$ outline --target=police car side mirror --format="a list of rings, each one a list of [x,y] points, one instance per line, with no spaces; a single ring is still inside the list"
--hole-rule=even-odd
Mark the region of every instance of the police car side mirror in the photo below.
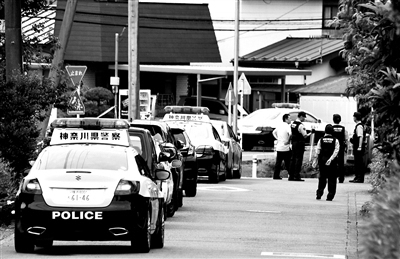
[[[172,168],[178,168],[182,166],[182,162],[179,160],[173,160],[171,163]]]
[[[322,122],[321,119],[317,119],[317,122],[320,123]]]
[[[166,180],[170,178],[170,172],[166,170],[162,169],[157,169],[155,175],[157,180]]]
[[[221,115],[225,115],[225,111],[223,110],[219,110],[219,114]]]

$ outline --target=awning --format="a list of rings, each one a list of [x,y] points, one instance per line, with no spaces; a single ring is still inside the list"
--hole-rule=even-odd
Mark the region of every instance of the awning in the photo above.
[[[156,72],[163,73],[186,74],[215,75],[218,76],[233,76],[234,72],[234,66],[210,66],[176,65],[140,65],[140,72]],[[311,70],[286,69],[264,68],[239,67],[238,72],[239,74],[243,73],[247,76],[308,76],[312,74]],[[120,64],[122,65],[118,65],[118,70],[129,70],[129,65],[125,64]],[[109,69],[115,70],[115,64],[111,64],[113,65],[109,65]]]

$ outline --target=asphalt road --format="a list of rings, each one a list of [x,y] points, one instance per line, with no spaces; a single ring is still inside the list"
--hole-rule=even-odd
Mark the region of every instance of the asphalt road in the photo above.
[[[198,194],[195,198],[184,198],[184,204],[166,224],[165,248],[151,250],[149,254],[134,254],[129,251],[129,242],[67,242],[55,241],[53,249],[36,249],[35,254],[18,254],[14,251],[12,235],[1,241],[0,259],[27,258],[60,258],[60,256],[71,258],[200,258],[273,258],[277,259],[288,258],[357,258],[358,242],[357,228],[362,223],[358,213],[359,209],[370,197],[367,191],[370,187],[369,183],[359,184],[352,184],[348,182],[338,185],[337,195],[333,201],[326,201],[326,195],[319,201],[315,199],[315,191],[317,187],[317,178],[308,179],[304,182],[290,182],[286,180],[258,179],[245,178],[237,180],[228,180],[219,184],[199,183]]]

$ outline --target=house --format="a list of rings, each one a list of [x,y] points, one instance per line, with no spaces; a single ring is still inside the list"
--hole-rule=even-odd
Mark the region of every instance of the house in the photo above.
[[[343,72],[345,65],[338,52],[343,49],[343,41],[340,39],[332,39],[328,37],[297,38],[289,37],[288,38],[267,46],[255,51],[239,57],[239,65],[245,67],[279,68],[294,69],[302,70],[307,69],[312,71],[312,75],[299,80],[299,77],[287,77],[286,82],[286,98],[282,98],[278,79],[271,78],[267,81],[259,78],[250,77],[249,82],[252,87],[253,92],[248,101],[248,106],[251,111],[259,107],[271,107],[271,103],[278,102],[283,99],[289,102],[298,102],[298,95],[300,92],[294,90],[300,87]]]
[[[207,4],[176,4],[154,3],[139,3],[139,48],[138,55],[140,64],[153,65],[188,65],[192,62],[221,62],[220,56]],[[115,75],[114,71],[109,69],[109,65],[114,64],[116,60],[115,56],[116,51],[115,34],[119,33],[118,44],[118,63],[128,64],[128,37],[127,32],[128,14],[127,1],[105,1],[79,0],[72,29],[65,55],[65,64],[78,65],[86,65],[87,69],[83,82],[91,87],[102,86],[110,89],[110,77]],[[169,74],[155,76],[150,73],[140,73],[140,85],[142,89],[150,89],[152,93],[169,94],[175,93],[177,78]],[[58,0],[55,30],[56,36],[59,32],[67,0]],[[122,89],[128,85],[128,78],[127,71],[119,71],[120,85]]]

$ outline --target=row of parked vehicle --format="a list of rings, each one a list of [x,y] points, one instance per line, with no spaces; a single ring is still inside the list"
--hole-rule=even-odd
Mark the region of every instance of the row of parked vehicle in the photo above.
[[[130,122],[129,134],[137,150],[145,159],[150,167],[162,166],[171,170],[172,178],[159,184],[166,197],[166,213],[169,217],[173,216],[176,210],[183,205],[183,196],[190,197],[196,196],[197,190],[197,183],[199,179],[204,179],[214,183],[228,179],[241,177],[241,170],[242,151],[238,138],[234,133],[231,127],[225,121],[211,120],[208,116],[209,109],[205,107],[177,106],[168,106],[164,108],[166,113],[162,120],[134,120]],[[157,158],[163,151],[169,153],[171,157],[182,162],[180,167],[170,166],[165,162],[159,163]]]
[[[78,240],[95,241],[118,240],[130,241],[134,251],[147,253],[152,248],[162,248],[164,244],[165,220],[175,214],[179,207],[183,206],[183,197],[196,197],[198,180],[203,179],[216,183],[229,178],[240,178],[242,153],[238,139],[226,122],[209,120],[206,107],[168,106],[163,120],[132,120],[89,118],[60,118],[51,123],[49,145],[42,150],[21,182],[15,201],[15,225],[14,242],[16,252],[27,253],[52,246],[54,240]]]

